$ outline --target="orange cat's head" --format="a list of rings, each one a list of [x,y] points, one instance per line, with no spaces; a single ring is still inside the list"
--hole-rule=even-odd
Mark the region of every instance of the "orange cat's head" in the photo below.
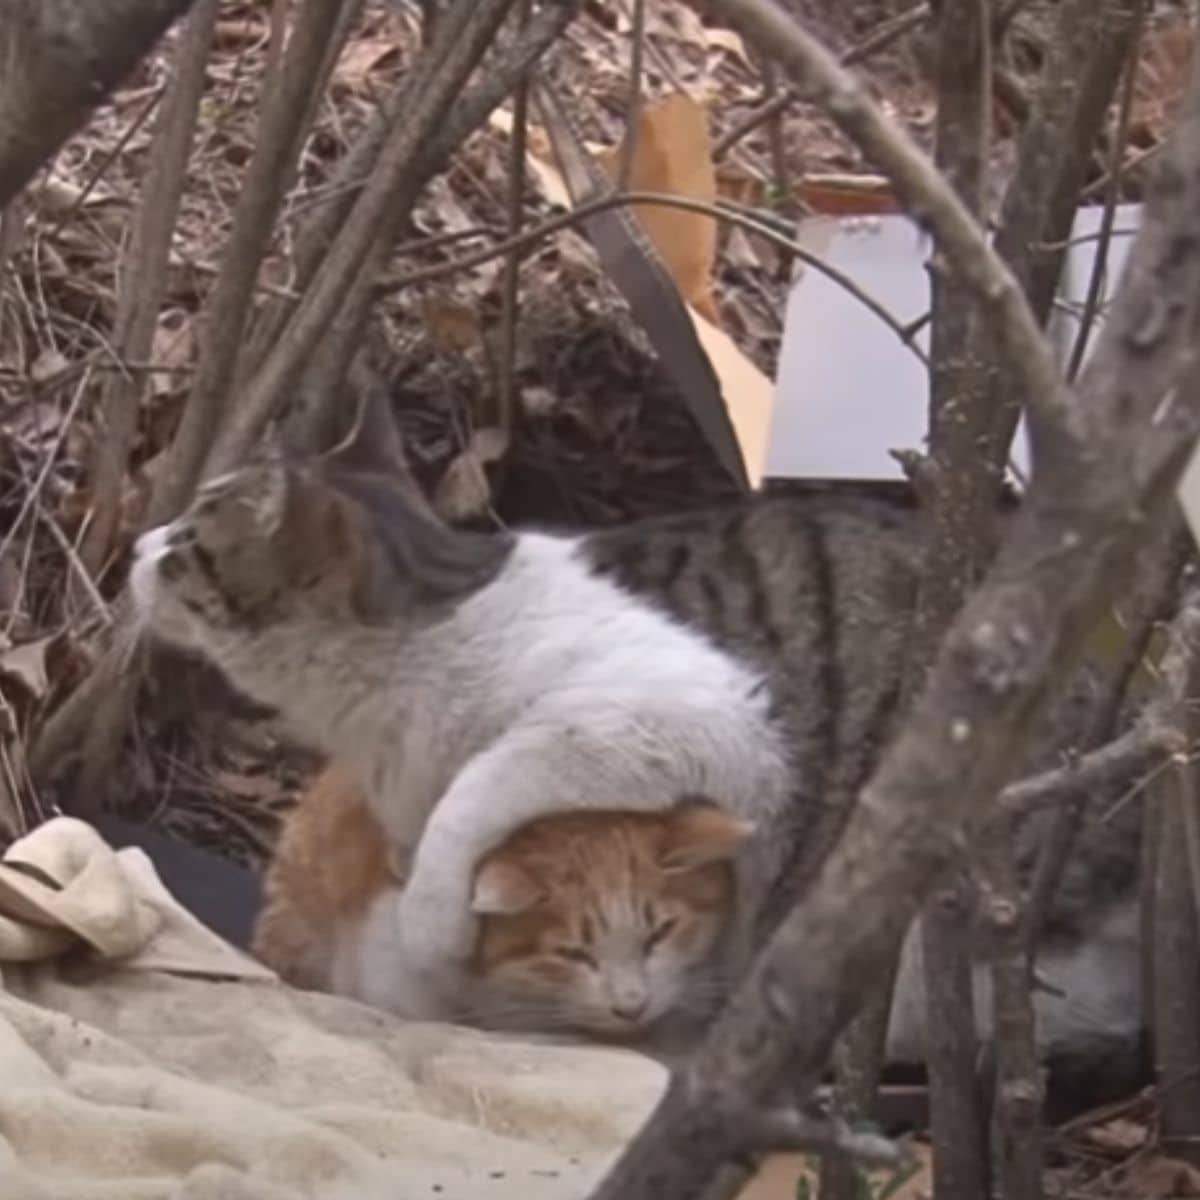
[[[472,906],[482,919],[473,963],[483,999],[475,1016],[484,1023],[509,1027],[572,1028],[606,1036],[632,1036],[646,1030],[666,1013],[698,1007],[705,984],[699,978],[731,916],[733,903],[733,854],[751,829],[744,821],[706,801],[688,801],[668,813],[580,812],[533,821],[483,860],[476,874]]]

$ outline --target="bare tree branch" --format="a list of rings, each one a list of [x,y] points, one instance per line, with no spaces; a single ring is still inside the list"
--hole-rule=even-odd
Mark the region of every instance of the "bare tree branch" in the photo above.
[[[1128,692],[1147,659],[1157,628],[1175,613],[1179,592],[1179,581],[1194,544],[1177,507],[1140,552],[1133,575],[1136,582],[1109,616],[1120,621],[1123,642],[1116,658],[1105,662],[1099,683],[1101,692],[1083,742],[1085,751],[1098,754],[1117,736]],[[1035,948],[1088,807],[1079,793],[1058,805],[1043,839],[1031,884],[1026,909],[1026,943]],[[1146,724],[1170,726],[1171,722],[1148,720]]]
[[[891,123],[857,78],[838,63],[835,57],[772,0],[706,0],[710,10],[772,56],[790,73],[801,98],[826,110],[841,129],[888,178],[908,212],[932,231],[940,249],[973,296],[989,311],[1000,357],[1010,358],[1019,372],[1026,392],[1047,427],[1077,435],[1077,413],[1048,344],[1026,302],[1019,282],[988,246],[987,237],[966,206],[944,183],[935,167],[906,134]]]
[[[260,265],[267,248],[295,156],[304,120],[313,113],[308,98],[314,76],[318,75],[344,0],[303,0],[287,45],[276,86],[266,86],[254,150],[237,204],[232,232],[225,249],[222,267],[207,303],[197,370],[180,425],[156,482],[148,517],[151,526],[172,518],[185,503],[194,489],[226,409],[237,363],[236,349],[242,338]]]
[[[1163,1091],[1160,1132],[1165,1146],[1188,1154],[1200,1136],[1200,997],[1196,984],[1200,968],[1200,801],[1196,789],[1196,764],[1181,754],[1155,790],[1159,833],[1152,887],[1152,993],[1154,1000],[1154,1045],[1157,1080]],[[1193,737],[1199,727],[1194,709],[1200,690],[1200,591],[1191,588],[1169,629],[1161,674],[1163,714]]]
[[[1056,674],[1076,656],[1086,632],[1111,596],[1147,530],[1162,520],[1200,427],[1200,373],[1194,348],[1200,335],[1200,80],[1198,67],[1146,201],[1145,217],[1108,322],[1076,395],[1056,376],[1039,392],[1051,356],[1019,291],[999,304],[986,280],[1011,281],[943,182],[888,126],[861,92],[846,96],[828,56],[763,0],[722,0],[713,6],[762,47],[773,46],[802,86],[824,98],[843,127],[893,176],[894,185],[932,221],[942,251],[991,314],[1008,354],[1026,342],[1037,348],[1036,361],[1019,363],[1033,405],[1047,417],[1052,435],[1041,439],[1027,498],[991,570],[950,627],[924,692],[863,793],[848,828],[804,901],[785,918],[698,1052],[675,1073],[657,1111],[593,1195],[598,1200],[681,1200],[695,1194],[736,1146],[737,1110],[762,1105],[798,1063],[804,1086],[814,1086],[838,1030],[850,1016],[879,963],[895,950],[921,897],[960,844],[971,807],[997,791]]]
[[[0,210],[7,206],[32,177],[35,171],[72,135],[177,18],[187,10],[192,0],[11,0],[0,0]]]
[[[391,241],[403,211],[397,203],[423,140],[435,129],[492,41],[514,0],[476,0],[471,4],[453,6],[441,19],[437,46],[417,63],[422,82],[414,86],[413,103],[394,123],[381,147],[376,165],[306,293],[249,386],[210,457],[209,471],[218,471],[239,460],[304,370],[314,351],[338,315],[377,246]]]
[[[1023,288],[1038,323],[1044,325],[1050,314],[1087,169],[1126,61],[1137,38],[1139,0],[1066,0],[1058,6],[1034,107],[1019,141],[1016,171],[1002,203],[995,247]],[[1017,364],[1001,356],[991,404],[994,415],[988,454],[996,470],[1001,471],[1028,392],[1028,381]],[[1035,423],[1030,432],[1041,432]]]
[[[113,342],[122,361],[149,361],[167,276],[169,252],[183,188],[220,0],[199,0],[185,27],[173,63],[173,69],[155,131],[153,148],[141,191],[133,233],[123,259]],[[136,431],[138,409],[147,377],[119,372],[106,380],[100,406],[101,419],[91,458],[90,483],[92,496],[91,519],[79,551],[84,565],[94,575],[100,573],[119,525],[123,480]]]
[[[978,445],[989,422],[987,395],[991,362],[982,311],[935,259],[931,278],[932,304],[929,458],[914,454],[902,460],[918,495],[928,534],[905,682],[905,704],[920,692],[942,635],[980,573],[991,547],[990,528],[997,488]],[[940,1200],[981,1200],[985,1192],[983,1130],[976,1088],[976,1021],[970,957],[974,891],[965,871],[949,872],[924,910],[921,921],[934,1188]],[[982,0],[946,0],[938,6],[936,163],[960,200],[981,221],[990,133],[991,77],[988,15]],[[869,1114],[881,1067],[895,967],[881,973],[881,996],[874,996],[847,1032],[847,1045],[837,1052],[839,1110],[852,1119]],[[823,1164],[822,1191],[835,1198],[855,1196],[855,1181],[843,1162],[832,1159]]]
[[[357,272],[336,316],[307,363],[295,393],[286,394],[293,409],[302,411],[296,422],[297,443],[317,445],[334,423],[327,408],[334,404],[359,341],[372,303],[378,293],[377,281],[392,252],[392,245],[424,186],[444,166],[452,151],[485,121],[489,113],[515,88],[520,78],[575,17],[580,5],[574,0],[542,7],[515,41],[492,58],[478,82],[464,92],[446,115],[438,112],[437,127],[416,147],[416,155],[391,196],[387,225],[378,231],[378,238],[365,265]],[[218,446],[213,469],[237,461],[275,414],[286,393],[260,389],[239,415],[239,423]],[[405,121],[411,124],[412,114],[406,112]]]
[[[1159,766],[1168,758],[1186,751],[1186,740],[1176,727],[1146,715],[1113,741],[1064,765],[1007,786],[999,795],[999,807],[1002,812],[1019,815],[1044,807],[1056,806],[1115,784],[1123,784]]]
[[[956,277],[935,263],[931,281],[933,323],[931,331],[930,455],[927,465],[929,541],[915,617],[913,651],[909,666],[908,699],[919,694],[942,637],[980,573],[992,549],[991,523],[998,486],[979,447],[990,418],[987,405],[992,355],[984,313]],[[921,916],[934,1185],[939,1200],[982,1200],[986,1190],[984,1127],[976,1084],[977,1041],[971,958],[974,890],[963,873],[955,871],[936,891]],[[944,0],[939,10],[937,162],[949,184],[983,227],[992,99],[989,15],[981,0]]]

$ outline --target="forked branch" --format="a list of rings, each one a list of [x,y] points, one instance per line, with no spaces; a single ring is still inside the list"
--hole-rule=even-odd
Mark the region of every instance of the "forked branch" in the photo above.
[[[804,901],[785,918],[698,1052],[676,1072],[653,1118],[594,1193],[595,1200],[679,1200],[696,1195],[737,1145],[737,1113],[768,1101],[786,1069],[806,1089],[818,1081],[835,1035],[854,1011],[870,979],[901,939],[921,898],[960,842],[973,806],[998,790],[1052,680],[1072,659],[1151,527],[1165,519],[1179,474],[1200,430],[1200,373],[1193,350],[1200,330],[1200,69],[1196,73],[1162,157],[1122,286],[1078,393],[1064,385],[1022,295],[943,180],[815,43],[767,0],[721,0],[710,5],[763,49],[778,54],[808,96],[821,100],[862,149],[887,171],[899,193],[929,221],[945,258],[993,322],[1004,346],[1052,434],[1040,444],[1027,497],[991,570],[951,626],[921,697],[863,793],[846,832]]]

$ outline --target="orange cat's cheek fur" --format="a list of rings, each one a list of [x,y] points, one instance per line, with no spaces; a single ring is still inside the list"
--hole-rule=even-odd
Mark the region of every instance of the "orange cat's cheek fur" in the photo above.
[[[541,981],[551,984],[562,985],[568,983],[579,975],[579,968],[564,960],[548,956],[533,958],[525,964],[525,970],[532,976]]]

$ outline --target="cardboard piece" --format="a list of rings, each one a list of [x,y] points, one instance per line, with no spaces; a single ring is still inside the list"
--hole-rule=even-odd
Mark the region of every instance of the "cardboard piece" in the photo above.
[[[790,295],[764,471],[771,478],[902,480],[903,472],[888,451],[925,448],[928,411],[928,373],[923,363],[891,328],[836,281],[810,267],[802,269]],[[853,219],[818,218],[801,224],[800,239],[806,248],[872,296],[904,327],[913,323],[929,311],[930,289],[926,266],[931,250],[931,239],[905,215],[888,215]],[[1094,207],[1078,211],[1050,333],[1064,366],[1069,359],[1092,272],[1102,208]],[[1141,207],[1130,205],[1118,208],[1103,296],[1110,299],[1123,267]],[[1029,469],[1027,434],[1022,425],[1013,443],[1013,461],[1023,476]],[[928,325],[913,340],[927,354]],[[1094,323],[1088,345],[1092,348],[1103,318]]]

